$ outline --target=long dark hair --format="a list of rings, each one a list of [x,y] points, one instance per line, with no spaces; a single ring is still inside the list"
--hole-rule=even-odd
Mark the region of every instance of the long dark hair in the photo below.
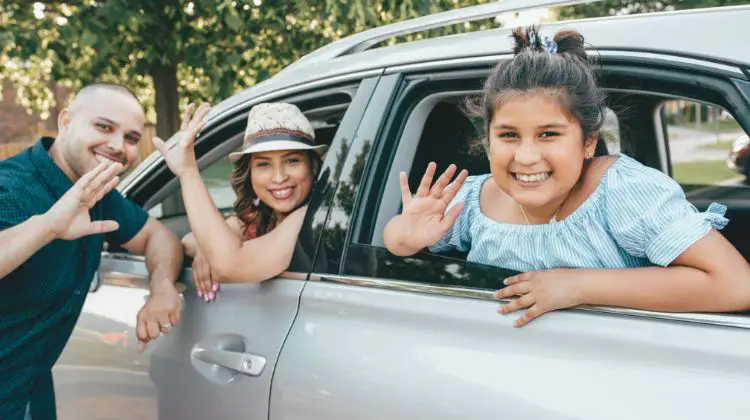
[[[230,179],[232,187],[237,197],[234,204],[234,210],[238,218],[245,227],[256,224],[258,236],[264,235],[274,228],[278,221],[275,218],[275,212],[267,205],[259,200],[252,186],[250,168],[251,156],[252,155],[248,154],[233,162],[233,168]],[[321,157],[314,151],[308,149],[307,154],[311,171],[311,175],[314,183],[317,178],[321,165]],[[308,196],[300,206],[306,204],[309,198],[309,194]]]
[[[498,64],[485,83],[482,96],[476,101],[467,102],[467,108],[472,116],[482,117],[485,121],[485,135],[472,145],[472,151],[484,152],[488,146],[489,126],[496,109],[509,99],[517,95],[532,91],[540,91],[556,97],[569,115],[577,120],[581,127],[584,141],[593,135],[597,135],[604,121],[605,111],[605,94],[598,88],[595,75],[588,60],[583,36],[575,30],[564,30],[557,32],[553,38],[557,51],[551,51],[545,47],[537,25],[526,28],[515,28],[511,36],[514,40],[514,58]]]

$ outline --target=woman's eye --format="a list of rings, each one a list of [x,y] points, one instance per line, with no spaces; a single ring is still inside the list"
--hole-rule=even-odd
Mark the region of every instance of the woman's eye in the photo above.
[[[255,167],[259,167],[257,168],[263,167],[267,167],[270,165],[266,162],[259,162],[255,164]]]
[[[287,160],[288,165],[289,164],[296,164],[300,162],[301,161],[297,158],[291,158]]]

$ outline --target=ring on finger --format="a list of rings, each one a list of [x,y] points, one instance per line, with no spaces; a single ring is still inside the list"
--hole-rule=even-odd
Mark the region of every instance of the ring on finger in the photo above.
[[[172,328],[172,325],[170,323],[166,323],[162,325],[161,324],[160,328],[162,331],[163,332]]]

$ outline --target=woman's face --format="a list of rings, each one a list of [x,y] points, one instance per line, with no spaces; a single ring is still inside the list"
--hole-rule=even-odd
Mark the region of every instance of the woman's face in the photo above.
[[[250,162],[250,175],[252,187],[256,195],[261,201],[280,215],[286,215],[298,208],[305,202],[311,191],[314,180],[312,164],[309,155],[303,151],[270,151],[253,153]]]
[[[505,103],[495,111],[491,122],[489,135],[491,172],[496,183],[518,203],[528,209],[532,209],[542,212],[555,210],[569,193],[579,180],[585,159],[593,154],[597,142],[590,139],[584,144],[580,123],[565,113],[556,99],[542,94],[524,94]]]

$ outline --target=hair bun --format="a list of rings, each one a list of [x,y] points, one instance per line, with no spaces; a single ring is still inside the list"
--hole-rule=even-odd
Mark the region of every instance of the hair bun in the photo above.
[[[580,33],[574,30],[561,30],[554,35],[554,40],[557,45],[557,53],[565,53],[578,58],[586,62],[588,59],[587,54],[585,49],[584,38]]]

